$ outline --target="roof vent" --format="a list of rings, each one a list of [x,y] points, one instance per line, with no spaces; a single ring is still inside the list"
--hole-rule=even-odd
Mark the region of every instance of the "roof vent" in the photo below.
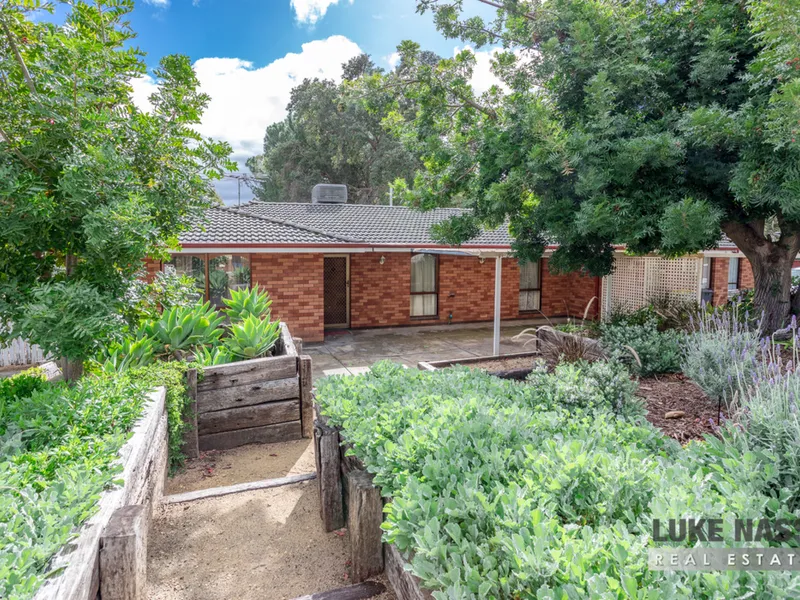
[[[339,184],[316,184],[312,190],[312,204],[346,204],[348,196],[347,185]]]

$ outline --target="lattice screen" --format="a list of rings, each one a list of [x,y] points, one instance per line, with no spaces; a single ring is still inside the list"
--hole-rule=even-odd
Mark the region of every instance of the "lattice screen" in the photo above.
[[[672,299],[698,300],[702,263],[702,259],[695,257],[675,259],[666,259],[655,257],[623,257],[616,257],[614,273],[603,280],[604,315],[608,315],[615,310],[631,311],[645,306],[651,299],[668,297]]]

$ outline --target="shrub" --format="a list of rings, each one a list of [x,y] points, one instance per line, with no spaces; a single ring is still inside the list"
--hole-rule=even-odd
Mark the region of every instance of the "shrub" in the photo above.
[[[564,407],[574,407],[586,409],[603,409],[627,416],[642,416],[644,412],[642,402],[634,396],[638,385],[630,379],[630,375],[624,365],[615,361],[596,361],[592,362],[563,363],[556,366],[553,373],[549,373],[541,365],[533,370],[527,380],[532,386],[531,396],[534,406],[541,405],[551,408]]]
[[[375,482],[392,501],[385,507],[384,537],[409,558],[412,570],[439,600],[477,598],[647,598],[796,597],[800,589],[800,578],[789,572],[657,572],[646,567],[653,518],[673,518],[677,515],[700,515],[712,517],[759,516],[792,518],[766,490],[777,483],[770,452],[752,452],[744,445],[715,440],[682,448],[666,439],[648,424],[618,418],[603,408],[565,407],[544,405],[535,386],[500,380],[478,371],[454,369],[432,373],[408,370],[381,362],[362,377],[328,377],[318,383],[317,397],[321,408],[374,477]],[[733,546],[731,531],[724,532],[726,543]]]
[[[129,370],[126,375],[146,388],[151,389],[161,385],[166,387],[166,405],[168,421],[169,458],[171,470],[175,470],[184,463],[185,457],[182,452],[183,438],[184,433],[189,425],[184,418],[192,402],[186,384],[186,372],[189,368],[200,366],[179,361],[165,362],[160,361],[151,363],[147,366]]]
[[[601,325],[601,343],[609,356],[630,366],[633,372],[645,377],[660,373],[676,372],[680,369],[681,345],[684,337],[680,332],[672,330],[660,332],[656,321],[651,319],[642,324],[609,323]]]
[[[776,343],[767,338],[760,343],[760,356],[751,364],[737,364],[739,370],[735,379],[734,417],[741,426],[735,432],[748,438],[749,445],[755,448],[769,451],[776,459],[775,466],[779,474],[781,488],[787,493],[783,499],[792,511],[800,509],[800,421],[797,402],[800,397],[800,372],[796,369],[800,358],[800,338],[798,334],[796,317],[791,322],[792,339],[788,346],[789,354],[788,358],[785,345]]]
[[[731,401],[736,387],[736,378],[749,379],[752,375],[759,345],[757,329],[741,322],[738,309],[725,311],[699,312],[693,320],[693,331],[685,338],[682,371],[696,383],[713,399]]]
[[[121,468],[115,461],[129,431],[140,415],[147,388],[127,377],[85,377],[73,386],[48,383],[36,376],[23,375],[13,378],[13,383],[0,382],[0,537],[0,598],[31,598],[42,583],[47,562],[74,534],[74,530],[95,512],[99,495],[112,481]]]
[[[164,270],[156,273],[152,281],[148,283],[140,277],[132,281],[126,293],[125,309],[124,316],[130,327],[135,329],[144,321],[160,319],[161,312],[176,306],[195,305],[201,297],[196,280],[188,275],[178,275],[173,265],[165,265]]]

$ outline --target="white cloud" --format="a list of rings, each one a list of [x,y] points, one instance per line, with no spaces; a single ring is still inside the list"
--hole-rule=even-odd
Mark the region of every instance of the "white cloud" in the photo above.
[[[332,5],[338,4],[339,0],[290,0],[290,3],[295,12],[297,20],[302,23],[313,25],[326,14],[328,8]],[[351,5],[354,0],[349,0]]]
[[[401,58],[399,52],[396,51],[385,57],[383,58],[393,71],[400,62]]]
[[[237,58],[201,58],[194,63],[201,90],[210,96],[210,102],[197,129],[201,134],[230,143],[233,149],[233,157],[243,169],[246,159],[261,152],[266,126],[284,119],[292,88],[308,78],[341,80],[341,64],[361,53],[359,46],[344,36],[339,35],[303,44],[300,53],[290,53],[261,68],[255,68],[250,62]],[[152,77],[146,76],[130,82],[133,88],[132,99],[143,110],[151,109],[147,97],[155,90],[156,83]],[[226,200],[232,199],[225,193]]]
[[[146,4],[148,4],[161,8],[165,8],[169,6],[170,2],[170,0],[144,0]]]
[[[492,71],[492,61],[495,55],[502,51],[497,48],[485,51],[476,51],[472,48],[468,46],[463,48],[457,47],[454,50],[454,56],[464,50],[468,50],[475,55],[476,63],[473,68],[473,72],[470,83],[475,92],[480,94],[489,90],[493,85],[497,85],[502,91],[508,91],[507,87]]]

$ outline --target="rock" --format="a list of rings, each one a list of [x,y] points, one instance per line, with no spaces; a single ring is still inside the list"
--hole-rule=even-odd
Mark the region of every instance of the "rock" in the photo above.
[[[685,416],[685,412],[683,411],[670,411],[666,413],[665,412],[664,418],[667,419],[676,419],[681,418]]]

